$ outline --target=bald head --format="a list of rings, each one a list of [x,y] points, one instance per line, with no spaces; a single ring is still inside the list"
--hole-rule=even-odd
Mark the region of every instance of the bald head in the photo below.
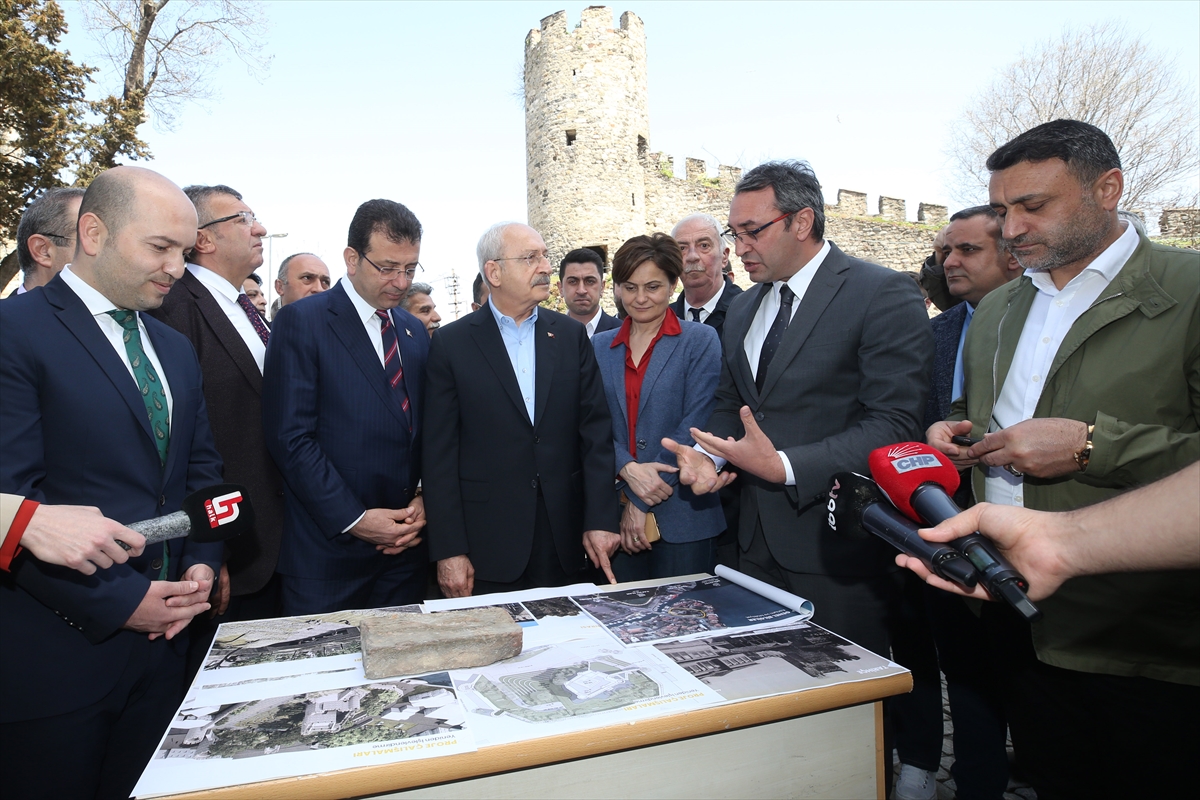
[[[80,208],[78,245],[72,271],[121,309],[148,310],[158,307],[173,283],[183,273],[183,253],[195,245],[197,224],[196,209],[180,188],[164,177],[150,170],[134,167],[118,167],[103,173],[94,180],[85,194]]]

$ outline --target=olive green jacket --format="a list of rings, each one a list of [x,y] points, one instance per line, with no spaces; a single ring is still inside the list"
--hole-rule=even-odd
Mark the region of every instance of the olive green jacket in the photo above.
[[[1112,282],[1072,326],[1053,361],[1034,414],[1035,418],[1068,418],[1095,425],[1094,448],[1086,470],[1054,479],[1024,478],[1024,505],[1034,510],[1059,511],[1090,505],[1171,474],[1200,458],[1200,253],[1157,245],[1144,238]],[[1195,570],[1081,577],[1066,582],[1054,596],[1039,602],[1045,618],[1032,626],[1038,658],[1051,665],[1086,672],[1145,677],[1200,686],[1200,573]],[[1037,290],[1026,276],[985,296],[976,310],[964,348],[964,396],[954,403],[949,419],[973,421],[973,437],[985,434]],[[985,498],[984,467],[971,471],[975,498]],[[1138,531],[1129,530],[1130,547],[1137,547]]]

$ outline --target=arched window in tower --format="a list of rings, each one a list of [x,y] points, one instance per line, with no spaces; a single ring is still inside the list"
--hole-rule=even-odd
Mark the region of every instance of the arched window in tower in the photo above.
[[[576,140],[576,130],[571,129],[566,131],[566,143],[568,147],[573,146]]]

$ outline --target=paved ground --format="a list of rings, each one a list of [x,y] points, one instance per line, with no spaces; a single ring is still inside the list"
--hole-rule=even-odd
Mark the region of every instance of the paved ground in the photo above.
[[[952,731],[953,731],[944,681],[942,687],[944,734],[941,764],[937,777],[938,784],[937,793],[937,800],[954,800],[956,790],[954,781],[949,770],[953,762]],[[1011,779],[1003,800],[1037,800],[1037,795],[1031,786]],[[898,776],[900,765],[893,753],[893,762],[894,774]],[[1008,749],[1011,757],[1011,741]]]

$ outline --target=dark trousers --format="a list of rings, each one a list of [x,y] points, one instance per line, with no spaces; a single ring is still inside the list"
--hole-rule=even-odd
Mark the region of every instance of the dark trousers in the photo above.
[[[1116,798],[1180,798],[1194,795],[1197,785],[1196,760],[1200,750],[1200,687],[1141,678],[1094,674],[1056,668],[1039,662],[1019,676],[1010,722],[1016,748],[1018,732],[1023,746],[1018,753],[1019,763],[1041,800]]]
[[[1012,609],[1002,603],[984,603],[977,615],[962,597],[925,586],[925,598],[942,671],[945,675],[953,729],[954,762],[951,769],[960,800],[1000,800],[1010,780],[1007,754],[1008,704],[1007,687],[1010,679],[1031,667],[1035,661],[1028,626]],[[1014,732],[1014,749],[1021,758],[1019,734]]]
[[[697,541],[673,544],[662,539],[652,544],[651,549],[631,555],[618,550],[610,564],[618,581],[626,582],[712,572],[716,564],[716,537]]]
[[[188,628],[190,639],[186,656],[185,692],[202,665],[220,624],[272,618],[282,616],[282,607],[279,575],[273,575],[264,587],[253,593],[231,596],[225,614],[214,616],[206,613],[194,618]]]
[[[477,595],[520,590],[533,588],[565,586],[577,582],[592,582],[591,570],[581,570],[570,575],[564,571],[555,544],[544,500],[539,489],[533,543],[528,563],[523,573],[517,580],[509,582],[497,582],[475,579],[472,594]],[[604,584],[603,578],[599,583]]]
[[[429,566],[428,544],[424,543],[395,555],[381,556],[373,570],[358,580],[327,580],[287,575],[280,575],[283,612],[285,616],[293,616],[332,612],[353,609],[369,609],[420,603],[424,601]]]
[[[127,799],[183,700],[182,681],[184,661],[176,643],[159,639],[152,642],[142,634],[117,684],[105,697],[90,706],[56,716],[0,725],[0,760],[3,766],[0,792],[7,800],[99,798]],[[23,687],[9,687],[13,691],[23,691]]]
[[[886,699],[897,752],[901,762],[929,771],[937,771],[940,765],[944,730],[941,688],[941,676],[936,649],[924,598],[926,586],[915,574],[905,571],[900,601],[897,607],[892,639],[892,659],[912,672],[913,686],[912,692]]]
[[[770,553],[760,523],[756,523],[756,528],[748,549],[742,551],[740,558],[740,571],[772,585],[777,586],[813,602],[815,608],[814,623],[885,657],[890,653],[890,626],[892,613],[897,601],[903,576],[900,572],[863,576],[834,576],[791,572],[780,566]]]

